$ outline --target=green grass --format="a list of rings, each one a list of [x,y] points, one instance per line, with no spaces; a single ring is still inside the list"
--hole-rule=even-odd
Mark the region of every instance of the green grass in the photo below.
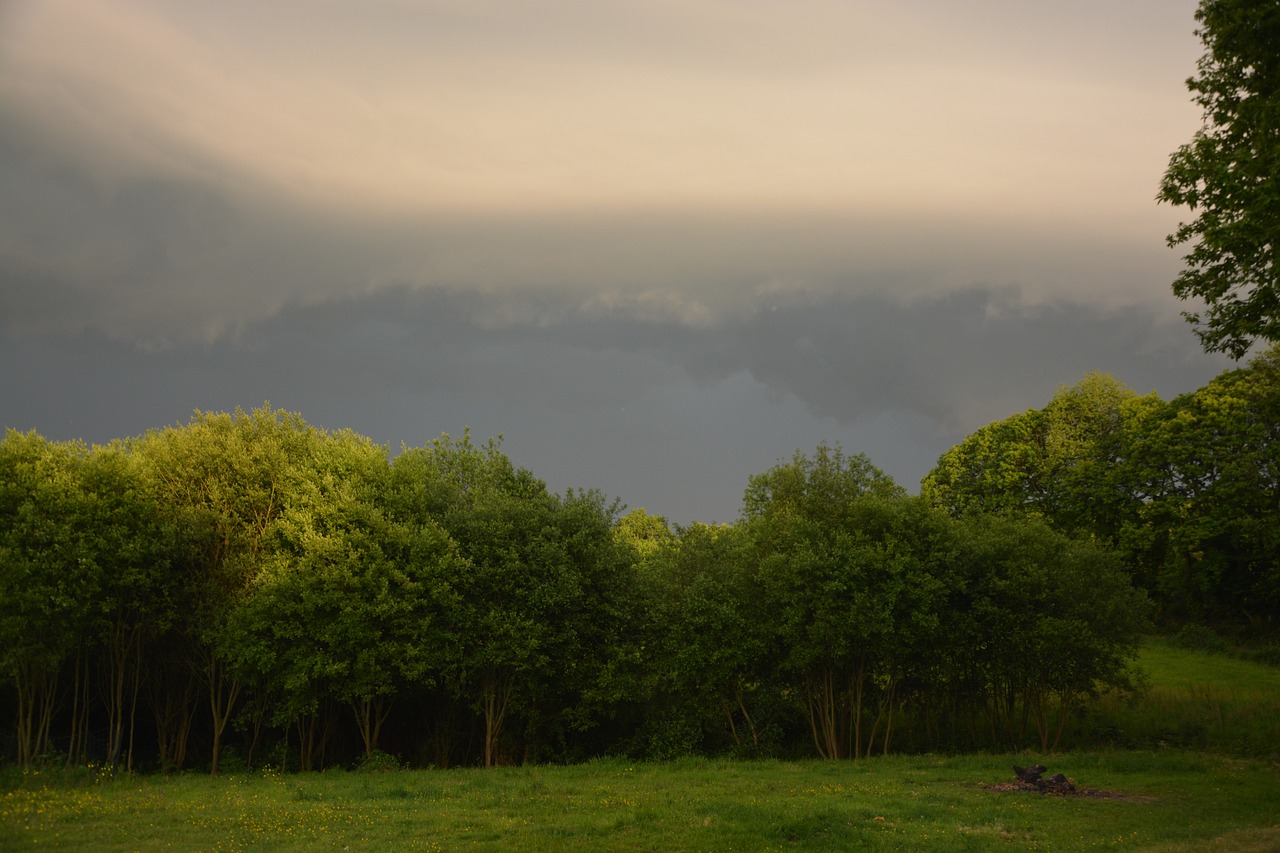
[[[1087,787],[1123,791],[1130,799],[1058,798],[984,788],[1011,779],[1010,756],[892,757],[854,762],[741,762],[688,760],[665,764],[634,764],[609,760],[579,766],[285,775],[272,772],[210,779],[202,776],[99,778],[10,774],[0,802],[0,847],[111,850],[616,850],[1095,850],[1266,850],[1280,847],[1280,770],[1274,764],[1176,751],[1078,754],[1047,757],[1046,763]]]
[[[1280,668],[1218,654],[1180,649],[1154,640],[1143,646],[1138,663],[1150,676],[1150,687],[1136,704],[1109,696],[1090,709],[1084,740],[1107,740],[1119,747],[1142,748],[1177,747],[1280,760]]]
[[[1143,645],[1138,662],[1148,671],[1154,686],[1160,689],[1186,689],[1208,684],[1214,684],[1245,694],[1251,698],[1266,696],[1272,699],[1280,698],[1280,668],[1223,655],[1179,649],[1161,641],[1151,641]]]

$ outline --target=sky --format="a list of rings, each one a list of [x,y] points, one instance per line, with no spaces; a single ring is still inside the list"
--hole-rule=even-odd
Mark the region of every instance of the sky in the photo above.
[[[268,401],[326,429],[351,428],[397,451],[445,434],[492,438],[554,489],[591,488],[679,523],[735,520],[748,477],[825,441],[864,455],[913,493],[943,452],[983,425],[1044,404],[1095,369],[1167,399],[1196,389],[1234,363],[1204,354],[1169,287],[1182,262],[1164,239],[1188,213],[1153,201],[1169,156],[1202,121],[1184,85],[1200,54],[1192,0],[971,0],[609,0],[0,0],[0,426],[97,443]]]

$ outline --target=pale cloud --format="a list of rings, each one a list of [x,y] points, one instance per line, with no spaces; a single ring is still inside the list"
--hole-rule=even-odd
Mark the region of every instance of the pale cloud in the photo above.
[[[1151,197],[1153,148],[1159,156],[1186,122],[1185,100],[1174,84],[1159,92],[1109,75],[1134,47],[1120,39],[1067,29],[1077,53],[1040,59],[1025,43],[1054,40],[1041,26],[1063,26],[1052,13],[1031,17],[999,2],[956,8],[941,4],[798,3],[380,3],[195,3],[124,0],[54,0],[23,5],[4,38],[8,101],[36,122],[51,111],[121,157],[274,189],[302,202],[360,211],[726,210],[1012,212],[1033,216],[1047,205],[1081,218],[1095,214],[1121,189],[1136,209]],[[1086,3],[1094,29],[1122,23],[1141,36],[1134,18]]]

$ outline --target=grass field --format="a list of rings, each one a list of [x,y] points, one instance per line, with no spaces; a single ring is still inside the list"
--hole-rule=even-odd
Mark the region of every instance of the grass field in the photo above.
[[[604,760],[576,766],[288,774],[269,771],[212,778],[199,774],[114,777],[95,768],[22,770],[0,767],[0,850],[437,850],[568,851],[887,850],[958,851],[1017,850],[1280,851],[1280,669],[1152,644],[1142,652],[1153,686],[1138,706],[1115,702],[1091,712],[1084,724],[1114,728],[1118,740],[1155,744],[1153,748],[1045,755],[892,756],[855,762],[743,762],[691,759],[656,765]],[[1109,792],[1114,796],[1062,798],[991,788],[1013,780],[1011,764],[1037,761],[1066,774],[1080,787]],[[1157,745],[1186,742],[1210,746],[1212,753]]]
[[[99,850],[673,850],[1079,850],[1112,849],[1175,851],[1280,849],[1280,772],[1273,764],[1174,751],[1065,755],[1046,758],[1051,770],[1062,770],[1079,785],[1123,794],[1114,798],[1062,798],[984,788],[1013,779],[1009,756],[892,757],[852,762],[741,762],[696,760],[636,765],[609,759],[578,766],[282,775],[270,772],[212,779],[200,776],[59,779],[51,783],[33,774],[0,798],[0,847]]]

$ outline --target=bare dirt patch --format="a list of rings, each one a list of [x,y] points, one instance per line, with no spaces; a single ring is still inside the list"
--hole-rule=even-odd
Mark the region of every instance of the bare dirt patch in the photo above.
[[[1074,797],[1142,802],[1151,802],[1154,798],[1146,796],[1133,795],[1124,792],[1089,788],[1074,785],[1070,788],[1062,787],[1040,787],[1033,783],[1016,781],[982,786],[986,790],[997,792],[1016,792],[1035,793],[1043,796]]]
[[[1131,795],[1120,792],[1080,787],[1061,773],[1046,777],[1047,769],[1042,763],[1026,767],[1012,765],[1017,781],[984,786],[988,790],[1000,792],[1033,792],[1044,796],[1077,797],[1134,801],[1150,801],[1151,798]]]

